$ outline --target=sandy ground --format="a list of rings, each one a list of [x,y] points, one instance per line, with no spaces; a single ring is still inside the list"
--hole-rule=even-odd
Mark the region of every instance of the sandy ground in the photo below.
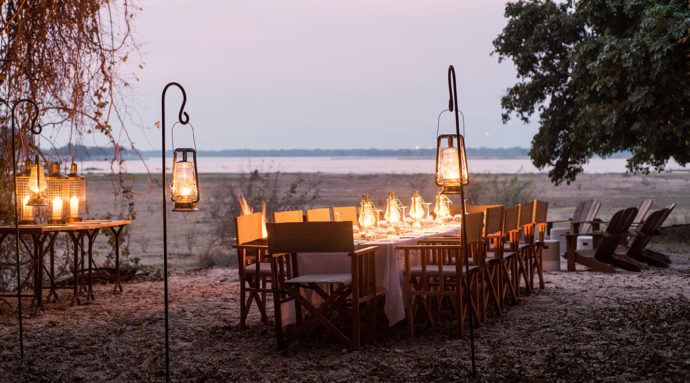
[[[652,268],[641,273],[620,272],[612,275],[584,271],[545,273],[546,289],[526,297],[517,305],[509,308],[503,317],[492,317],[475,332],[478,381],[688,381],[690,375],[690,249],[687,245],[670,246],[683,253],[670,255],[673,263],[669,269]],[[380,330],[381,342],[353,351],[344,350],[329,337],[317,337],[308,344],[295,346],[283,354],[276,351],[272,325],[261,324],[257,309],[251,311],[248,330],[238,329],[239,289],[236,269],[231,267],[177,272],[170,278],[171,352],[172,381],[193,382],[258,381],[302,381],[306,382],[357,381],[459,381],[471,379],[469,338],[456,339],[453,321],[449,320],[436,327],[427,327],[422,321],[414,338],[407,338],[405,323]],[[17,320],[15,311],[0,303],[0,382],[146,382],[163,380],[163,320],[162,281],[134,281],[126,284],[124,294],[113,296],[110,285],[97,287],[97,300],[88,305],[68,307],[70,292],[63,292],[58,303],[50,303],[38,318],[25,318],[25,359],[18,360]]]

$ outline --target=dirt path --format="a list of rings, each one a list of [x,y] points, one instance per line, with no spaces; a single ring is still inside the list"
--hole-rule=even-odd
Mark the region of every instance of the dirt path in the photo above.
[[[492,319],[475,332],[479,380],[496,381],[532,381],[630,380],[681,381],[690,379],[690,265],[690,255],[672,255],[673,264],[670,269],[653,269],[639,274],[623,272],[613,275],[586,272],[546,274],[547,289],[524,299],[520,305],[510,307],[504,317]],[[383,340],[379,344],[364,346],[360,351],[348,352],[327,338],[317,339],[310,344],[292,348],[284,356],[275,351],[272,327],[261,324],[256,310],[252,310],[247,331],[238,330],[239,285],[235,268],[216,268],[175,275],[170,279],[172,373],[175,381],[448,381],[462,380],[470,376],[469,339],[455,339],[452,320],[432,329],[421,326],[415,338],[407,338],[404,323],[381,333]],[[89,305],[68,307],[69,292],[62,292],[60,302],[48,304],[42,317],[25,320],[25,360],[18,361],[16,313],[0,303],[0,382],[94,382],[99,381],[132,382],[163,381],[163,327],[162,282],[139,281],[126,284],[123,295],[112,296],[110,285],[97,287],[97,300]]]

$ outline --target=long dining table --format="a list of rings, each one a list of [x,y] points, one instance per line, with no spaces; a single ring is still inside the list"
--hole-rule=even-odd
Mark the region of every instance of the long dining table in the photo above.
[[[406,318],[404,294],[404,274],[405,266],[403,254],[396,251],[397,246],[411,245],[422,239],[435,236],[459,234],[460,223],[451,222],[443,225],[434,225],[400,235],[388,235],[382,234],[377,238],[361,238],[355,233],[355,249],[371,246],[376,246],[376,277],[377,287],[383,290],[385,294],[384,312],[391,327]],[[345,254],[331,254],[306,253],[298,255],[298,266],[301,274],[350,272],[350,258]],[[282,308],[283,324],[294,323],[294,313],[291,307],[287,306]],[[413,259],[413,264],[419,260]],[[315,295],[313,299],[319,299]]]
[[[24,297],[32,297],[33,314],[38,314],[42,310],[43,300],[43,278],[46,273],[49,278],[49,288],[48,299],[52,295],[57,299],[55,275],[53,267],[54,253],[54,244],[59,233],[65,233],[71,239],[73,246],[73,281],[72,285],[73,293],[71,305],[81,304],[79,296],[79,271],[80,265],[83,271],[87,266],[80,262],[84,255],[88,256],[87,299],[91,300],[95,299],[92,284],[92,269],[93,245],[98,234],[101,229],[107,229],[111,230],[115,238],[114,248],[115,252],[116,280],[114,292],[121,291],[119,268],[119,236],[123,228],[132,222],[128,220],[85,220],[77,222],[59,225],[19,225],[18,230],[23,251],[29,255],[29,260],[32,266],[33,278],[33,294],[29,295],[20,294]],[[0,226],[0,245],[6,238],[17,235],[17,227],[10,225]],[[51,254],[50,270],[45,266],[45,256]],[[14,297],[18,295],[6,293],[0,297]]]

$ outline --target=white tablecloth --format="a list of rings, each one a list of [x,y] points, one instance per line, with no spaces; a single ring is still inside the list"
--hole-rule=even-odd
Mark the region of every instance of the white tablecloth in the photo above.
[[[371,241],[355,240],[355,248],[363,248],[369,246],[378,246],[376,253],[376,273],[377,287],[382,289],[385,294],[385,301],[384,312],[391,326],[405,319],[405,310],[403,289],[404,277],[404,257],[402,253],[396,255],[396,247],[416,244],[418,240],[426,237],[458,233],[459,224],[448,224],[444,226],[438,226],[397,238],[391,238]],[[337,253],[303,253],[298,255],[298,266],[300,274],[331,273],[350,272],[350,260],[347,254]],[[294,323],[294,307],[283,307],[283,324]],[[312,295],[312,301],[316,301],[318,297]]]

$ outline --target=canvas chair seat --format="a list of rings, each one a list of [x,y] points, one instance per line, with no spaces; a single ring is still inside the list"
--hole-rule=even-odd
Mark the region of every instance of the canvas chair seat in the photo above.
[[[322,273],[318,274],[307,274],[296,277],[285,281],[285,283],[290,284],[307,284],[314,283],[333,284],[337,284],[350,285],[352,282],[352,277],[351,273]]]
[[[265,275],[270,276],[271,274],[271,267],[270,263],[266,262],[260,262],[259,265],[259,275]],[[252,263],[245,266],[245,273],[248,274],[255,275],[257,271],[256,267],[256,263]]]

